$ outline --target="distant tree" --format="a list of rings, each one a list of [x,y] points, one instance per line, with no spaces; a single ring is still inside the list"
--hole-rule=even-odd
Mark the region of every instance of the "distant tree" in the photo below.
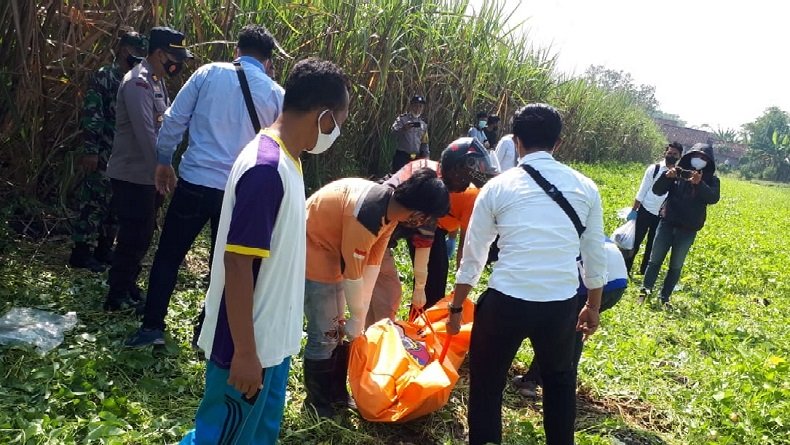
[[[637,84],[632,77],[630,73],[609,69],[602,65],[591,65],[585,70],[584,78],[594,84],[606,91],[615,92],[625,92],[629,94],[635,103],[643,108],[651,114],[658,110],[659,103],[655,97],[655,87],[651,85],[641,84]]]
[[[760,150],[770,149],[774,146],[773,139],[774,132],[781,135],[790,134],[790,115],[786,112],[777,107],[769,107],[754,121],[743,126],[747,137],[747,144],[752,148]]]
[[[658,109],[657,109],[651,113],[652,118],[660,119],[672,122],[675,125],[679,127],[686,127],[687,123],[685,120],[681,119],[679,115],[664,112]]]
[[[737,130],[730,128],[725,128],[719,127],[713,132],[719,141],[729,143],[737,143],[741,142],[740,135]]]
[[[777,107],[770,107],[759,117],[754,121],[743,126],[747,139],[746,141],[750,148],[746,169],[753,173],[759,173],[763,179],[782,181],[790,181],[790,115],[786,112]]]

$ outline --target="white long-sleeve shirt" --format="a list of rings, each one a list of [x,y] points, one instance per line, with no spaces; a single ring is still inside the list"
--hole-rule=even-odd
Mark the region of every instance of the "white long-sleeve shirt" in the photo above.
[[[586,229],[580,238],[571,220],[564,212],[522,168],[513,168],[490,180],[482,189],[475,203],[470,223],[466,235],[462,261],[456,279],[457,283],[475,286],[486,262],[490,245],[498,234],[499,259],[495,264],[488,286],[507,295],[524,300],[541,302],[565,300],[574,296],[578,285],[578,273],[576,259],[580,251],[585,267],[583,281],[589,289],[602,287],[606,281],[606,259],[604,251],[603,217],[600,195],[594,182],[580,173],[556,161],[549,152],[537,152],[523,157],[521,163],[529,164],[560,190],[575,210]]]
[[[495,151],[498,162],[500,166],[500,171],[503,172],[518,165],[518,155],[516,146],[514,142],[512,133],[502,137],[497,144]]]
[[[658,195],[652,192],[652,188],[657,179],[662,175],[662,173],[668,170],[664,162],[662,162],[657,172],[655,170],[656,164],[652,164],[647,167],[638,191],[635,199],[640,202],[642,207],[652,214],[657,216],[668,194]]]

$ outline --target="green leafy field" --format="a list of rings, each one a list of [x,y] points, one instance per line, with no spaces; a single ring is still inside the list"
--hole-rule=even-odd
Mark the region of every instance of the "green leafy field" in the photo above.
[[[790,444],[790,316],[787,234],[790,224],[790,188],[758,185],[724,177],[721,202],[710,210],[708,222],[691,251],[671,312],[635,304],[638,276],[620,304],[603,315],[603,328],[587,343],[580,370],[577,444]],[[188,345],[192,322],[203,294],[201,281],[206,269],[207,244],[204,239],[189,256],[170,309],[170,344],[158,350],[126,351],[120,343],[138,325],[131,315],[105,315],[101,310],[105,277],[67,269],[68,239],[53,239],[40,243],[0,239],[0,313],[19,305],[61,312],[76,311],[80,322],[59,348],[42,357],[22,348],[0,348],[0,444],[102,443],[156,444],[177,442],[190,426],[202,392],[203,363]],[[373,425],[349,411],[335,422],[316,422],[302,413],[301,360],[296,357],[289,387],[289,399],[282,431],[283,444],[447,444],[464,443],[467,381],[463,375],[448,406],[434,415],[403,425]],[[608,233],[616,227],[615,209],[630,205],[643,170],[642,165],[578,165],[599,184],[604,200]],[[539,400],[524,399],[508,387],[505,406],[505,442],[511,444],[543,443]],[[512,371],[521,371],[532,356],[525,344]]]

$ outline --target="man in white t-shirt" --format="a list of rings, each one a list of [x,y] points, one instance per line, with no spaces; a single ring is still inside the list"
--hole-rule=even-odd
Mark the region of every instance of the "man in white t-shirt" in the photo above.
[[[195,428],[181,441],[181,445],[230,443],[268,445],[277,441],[283,411],[291,355],[299,353],[301,342],[305,272],[306,238],[305,193],[299,156],[304,151],[316,155],[328,149],[340,133],[340,127],[348,116],[349,83],[344,73],[332,63],[312,58],[301,61],[294,66],[286,82],[283,112],[272,126],[259,133],[241,152],[231,170],[225,190],[209,287],[205,303],[206,317],[197,343],[208,358],[205,393],[196,415]]]
[[[647,234],[647,240],[644,254],[639,274],[643,276],[648,264],[657,227],[660,220],[659,211],[666,198],[666,193],[662,195],[657,195],[652,192],[652,188],[656,181],[666,171],[674,166],[680,158],[684,148],[679,142],[673,142],[667,145],[664,154],[664,161],[650,165],[646,169],[631,211],[628,216],[628,220],[636,220],[634,247],[626,256],[626,267],[629,275],[641,243]]]
[[[518,165],[519,156],[514,142],[512,134],[507,134],[500,139],[494,151],[500,168],[500,172],[503,172]]]

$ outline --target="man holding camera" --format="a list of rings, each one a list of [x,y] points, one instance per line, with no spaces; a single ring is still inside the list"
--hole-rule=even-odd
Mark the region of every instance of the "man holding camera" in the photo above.
[[[713,149],[710,144],[697,143],[683,156],[675,167],[669,169],[660,176],[651,189],[658,196],[668,192],[666,200],[660,211],[660,219],[639,299],[641,303],[650,296],[662,264],[671,248],[669,267],[661,289],[660,300],[669,309],[669,298],[679,279],[686,256],[693,243],[697,233],[704,226],[707,206],[717,203],[720,198],[720,180],[715,174],[715,167]]]
[[[429,157],[428,135],[427,130],[427,123],[421,119],[421,115],[424,110],[426,102],[425,97],[418,95],[414,95],[411,99],[408,112],[398,116],[392,125],[391,130],[395,135],[396,141],[396,150],[392,160],[391,173],[395,173],[408,163],[416,159]]]

